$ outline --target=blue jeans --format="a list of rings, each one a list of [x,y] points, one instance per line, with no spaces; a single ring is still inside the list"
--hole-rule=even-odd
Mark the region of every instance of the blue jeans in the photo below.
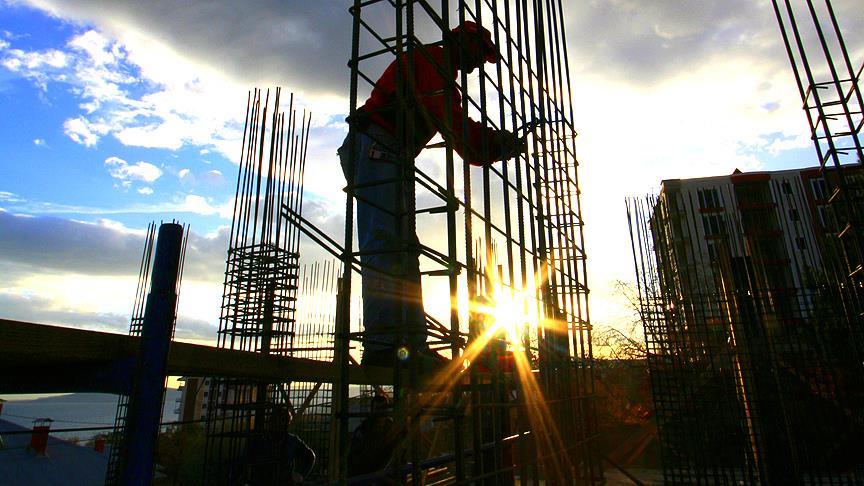
[[[416,348],[425,344],[425,314],[423,309],[418,242],[416,231],[414,181],[403,179],[413,167],[413,160],[400,160],[398,142],[385,130],[373,124],[364,132],[356,132],[354,157],[350,153],[350,133],[337,152],[347,181],[353,163],[354,181],[355,188],[357,228],[356,232],[360,253],[363,307],[364,349],[372,352],[392,349],[397,342],[397,336],[401,334],[398,344],[408,344]]]

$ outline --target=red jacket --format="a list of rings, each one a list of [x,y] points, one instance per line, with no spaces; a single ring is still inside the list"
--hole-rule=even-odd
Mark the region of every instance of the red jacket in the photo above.
[[[437,132],[452,132],[456,152],[464,159],[475,165],[483,165],[502,159],[503,153],[500,137],[494,135],[496,131],[463,115],[460,95],[457,89],[452,89],[451,102],[448,107],[444,88],[457,78],[458,70],[454,67],[447,80],[444,75],[444,48],[440,46],[424,46],[412,52],[414,75],[413,93],[417,102],[414,124],[414,145],[417,155]],[[375,85],[369,98],[362,109],[371,120],[396,136],[398,123],[405,123],[405,116],[397,109],[397,61],[394,60],[387,68]],[[401,55],[403,79],[407,79],[405,60],[409,54]],[[453,128],[446,131],[448,110],[452,114]],[[406,86],[406,96],[410,97],[412,93],[410,87]],[[488,146],[484,153],[483,147],[484,140]]]

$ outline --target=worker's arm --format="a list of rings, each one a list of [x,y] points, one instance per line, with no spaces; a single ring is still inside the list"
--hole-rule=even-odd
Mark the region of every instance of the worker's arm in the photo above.
[[[418,102],[435,123],[437,129],[449,140],[454,143],[454,148],[461,157],[474,165],[486,165],[496,161],[511,158],[524,151],[524,141],[509,131],[490,128],[468,117],[462,109],[461,97],[457,89],[452,89],[449,101],[444,89],[450,82],[441,75],[441,71],[421,56],[417,56],[415,65],[418,71],[415,75],[416,90]]]
[[[300,438],[293,434],[287,434],[289,455],[293,463],[292,479],[295,484],[302,483],[308,476],[311,472],[314,466],[316,458],[314,451],[303,442]]]
[[[446,95],[442,92],[432,96],[422,96],[419,101],[427,111],[435,120],[445,137],[453,141],[455,149],[460,156],[474,165],[480,166],[489,164],[499,160],[505,160],[513,157],[524,151],[524,142],[512,133],[506,130],[499,130],[487,127],[465,115],[461,105],[461,98],[457,90],[452,90],[452,103],[446,104]],[[452,125],[448,124],[448,110],[452,121]]]

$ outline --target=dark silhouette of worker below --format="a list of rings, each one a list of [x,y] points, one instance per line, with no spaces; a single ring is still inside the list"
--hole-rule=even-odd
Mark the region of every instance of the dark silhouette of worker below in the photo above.
[[[287,485],[302,484],[314,467],[316,457],[314,452],[297,436],[288,432],[288,428],[293,419],[293,413],[286,406],[276,406],[266,419],[262,432],[248,439],[244,449],[242,464],[250,475],[245,479],[236,483],[253,486]]]
[[[454,84],[459,70],[469,74],[486,62],[495,63],[501,58],[488,30],[472,22],[465,22],[449,33],[441,44],[420,46],[394,60],[375,84],[370,97],[349,121],[350,132],[338,152],[346,179],[353,184],[357,205],[357,234],[361,260],[364,337],[363,365],[392,366],[398,360],[415,359],[420,369],[431,370],[441,365],[444,358],[430,350],[425,341],[425,313],[423,308],[419,262],[419,244],[416,233],[413,160],[436,133],[440,133],[462,158],[474,165],[481,166],[514,157],[525,150],[525,141],[507,130],[496,130],[471,119],[463,112],[461,98]],[[445,73],[445,59],[449,55],[451,70]],[[405,107],[410,104],[413,108],[413,117]],[[399,97],[400,87],[404,95],[402,104]]]
[[[348,459],[348,477],[366,476],[362,484],[379,485],[399,484],[397,471],[392,471],[388,474],[375,474],[385,469],[390,463],[398,444],[399,432],[391,415],[392,411],[388,397],[377,392],[370,400],[370,413],[353,432],[350,444]]]

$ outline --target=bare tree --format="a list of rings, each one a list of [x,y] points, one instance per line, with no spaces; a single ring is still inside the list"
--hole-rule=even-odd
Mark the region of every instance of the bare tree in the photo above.
[[[627,320],[622,322],[615,326],[597,326],[592,336],[594,348],[611,359],[620,360],[634,360],[648,358],[644,339],[641,309],[635,286],[632,282],[617,280],[614,284],[616,294],[620,295],[626,299],[628,308],[631,312]]]

